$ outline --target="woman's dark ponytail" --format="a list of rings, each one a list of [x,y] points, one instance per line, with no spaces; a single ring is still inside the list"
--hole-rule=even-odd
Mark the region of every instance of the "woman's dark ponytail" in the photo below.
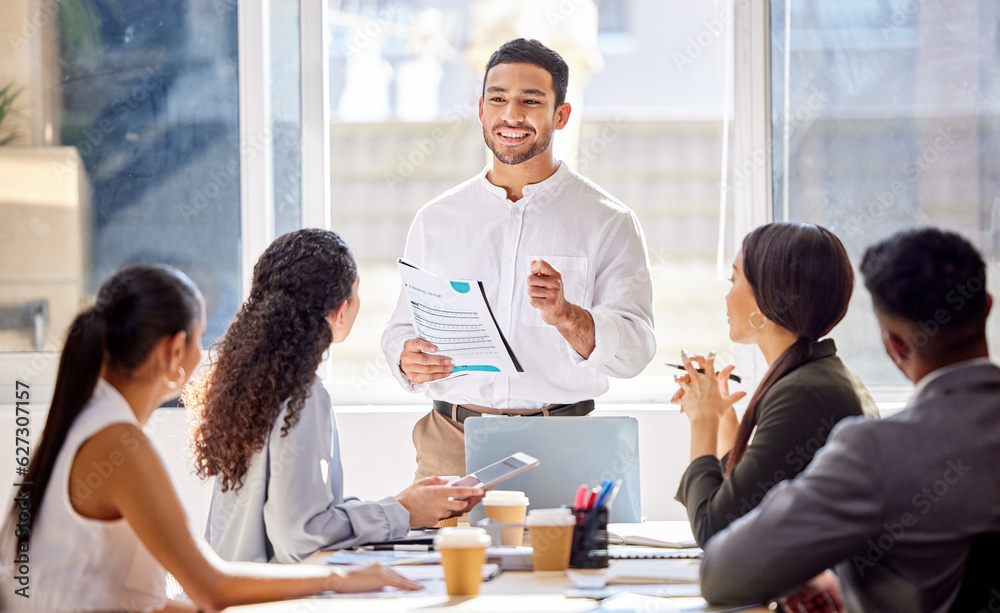
[[[72,323],[60,358],[51,406],[42,436],[29,465],[27,475],[15,495],[15,501],[28,500],[30,512],[26,530],[21,526],[16,532],[18,547],[30,540],[30,531],[38,515],[57,458],[72,425],[92,395],[98,381],[104,359],[107,325],[103,312],[95,306],[77,316]]]
[[[76,419],[92,397],[104,367],[131,373],[142,364],[162,338],[184,330],[190,339],[196,322],[203,316],[200,293],[191,280],[178,270],[166,266],[139,264],[122,269],[104,283],[100,289],[94,306],[78,315],[70,325],[60,358],[53,396],[43,432],[15,498],[5,531],[16,536],[18,547],[30,541],[30,532],[39,514],[59,454]],[[27,499],[30,511],[20,523],[20,506]]]
[[[790,372],[810,361],[812,357],[812,341],[805,337],[799,337],[797,341],[783,353],[770,367],[758,387],[746,410],[738,428],[734,445],[729,454],[726,469],[727,475],[741,460],[749,444],[750,437],[757,424],[758,408],[767,392],[776,382]]]
[[[758,408],[770,388],[784,376],[811,360],[813,343],[828,334],[845,316],[853,289],[854,275],[850,260],[842,243],[832,232],[820,226],[798,223],[772,223],[757,228],[745,237],[742,247],[744,276],[751,287],[759,309],[768,320],[797,335],[797,339],[769,368],[750,402],[739,427],[726,467],[727,476],[741,460],[747,448],[758,418]]]

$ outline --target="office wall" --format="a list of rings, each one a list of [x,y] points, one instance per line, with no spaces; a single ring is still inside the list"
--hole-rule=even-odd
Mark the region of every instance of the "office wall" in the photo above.
[[[340,407],[337,413],[347,494],[365,499],[375,499],[397,494],[412,481],[415,468],[414,452],[410,436],[413,425],[425,412],[425,407]],[[689,446],[689,428],[687,418],[675,409],[646,405],[621,405],[597,410],[601,416],[632,415],[639,420],[641,482],[643,515],[652,520],[682,519],[686,517],[683,507],[672,499],[681,475],[688,462]],[[211,493],[210,482],[203,482],[192,475],[185,414],[182,409],[159,409],[145,428],[167,465],[172,479],[196,531],[200,533],[205,525]],[[0,404],[0,440],[14,440],[14,406]],[[37,441],[45,415],[39,403],[34,403],[32,412],[33,438]],[[0,476],[15,475],[13,451],[0,455]],[[4,485],[1,491],[5,509],[14,489]]]

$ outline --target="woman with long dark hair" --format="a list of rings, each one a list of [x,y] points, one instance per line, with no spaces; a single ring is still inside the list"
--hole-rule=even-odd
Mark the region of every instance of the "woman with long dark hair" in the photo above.
[[[321,566],[302,567],[280,572],[264,565],[236,565],[224,563],[190,532],[185,514],[161,460],[141,428],[162,401],[175,397],[199,361],[205,323],[204,302],[196,286],[182,273],[166,266],[136,265],[121,270],[102,285],[95,304],[74,319],[60,359],[54,393],[43,433],[4,528],[0,580],[9,610],[45,611],[124,610],[214,611],[232,605],[282,599],[330,590],[365,591],[388,585],[414,589],[419,587],[387,569],[377,567],[344,574]],[[165,587],[168,570],[178,581],[194,604],[167,602]],[[14,592],[25,584],[16,577],[27,576],[27,598]]]
[[[279,237],[266,249],[255,266],[250,296],[215,349],[214,361],[202,383],[190,386],[183,399],[192,412],[193,454],[198,475],[216,478],[206,535],[216,552],[227,560],[295,562],[320,549],[404,537],[410,528],[431,526],[440,519],[464,512],[483,497],[480,488],[447,488],[445,480],[433,477],[416,482],[397,496],[368,502],[344,497],[338,435],[330,397],[316,373],[325,351],[348,336],[360,307],[357,270],[350,250],[335,232],[305,228]]]
[[[702,547],[712,536],[757,506],[772,486],[803,471],[837,422],[849,416],[877,415],[875,404],[859,379],[837,356],[833,339],[823,339],[846,314],[853,287],[854,273],[841,241],[828,230],[808,223],[772,223],[757,228],[747,235],[733,265],[731,289],[726,299],[731,340],[759,347],[769,367],[740,421],[732,407],[745,393],[729,393],[727,381],[734,367],[728,366],[715,375],[714,353],[704,357],[681,354],[688,373],[677,376],[680,389],[675,397],[691,421],[691,463],[682,478],[676,498],[686,507],[695,538]]]

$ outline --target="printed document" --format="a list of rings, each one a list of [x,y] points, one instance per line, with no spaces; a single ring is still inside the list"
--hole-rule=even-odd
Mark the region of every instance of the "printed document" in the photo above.
[[[404,259],[398,259],[398,266],[409,301],[412,321],[418,337],[433,344],[438,348],[437,355],[451,357],[454,368],[452,376],[474,373],[512,374],[524,371],[497,325],[481,282],[468,280],[449,280],[426,271]]]

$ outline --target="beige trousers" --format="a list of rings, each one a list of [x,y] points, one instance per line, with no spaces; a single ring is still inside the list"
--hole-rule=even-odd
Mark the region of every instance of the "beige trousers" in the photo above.
[[[412,437],[416,452],[416,479],[432,476],[464,476],[466,472],[464,429],[463,424],[432,409],[429,413],[418,421],[413,430]],[[476,405],[466,404],[460,406],[484,415],[522,415],[532,416],[541,414],[549,417],[549,410],[569,406],[553,404],[540,409],[495,409]],[[574,408],[579,405],[588,412],[594,409],[593,399],[573,404]],[[456,407],[452,405],[451,417],[456,417]]]
[[[416,452],[416,460],[417,464],[416,479],[432,476],[464,476],[466,472],[464,435],[464,426],[432,409],[429,413],[419,420],[413,430],[412,437]]]

